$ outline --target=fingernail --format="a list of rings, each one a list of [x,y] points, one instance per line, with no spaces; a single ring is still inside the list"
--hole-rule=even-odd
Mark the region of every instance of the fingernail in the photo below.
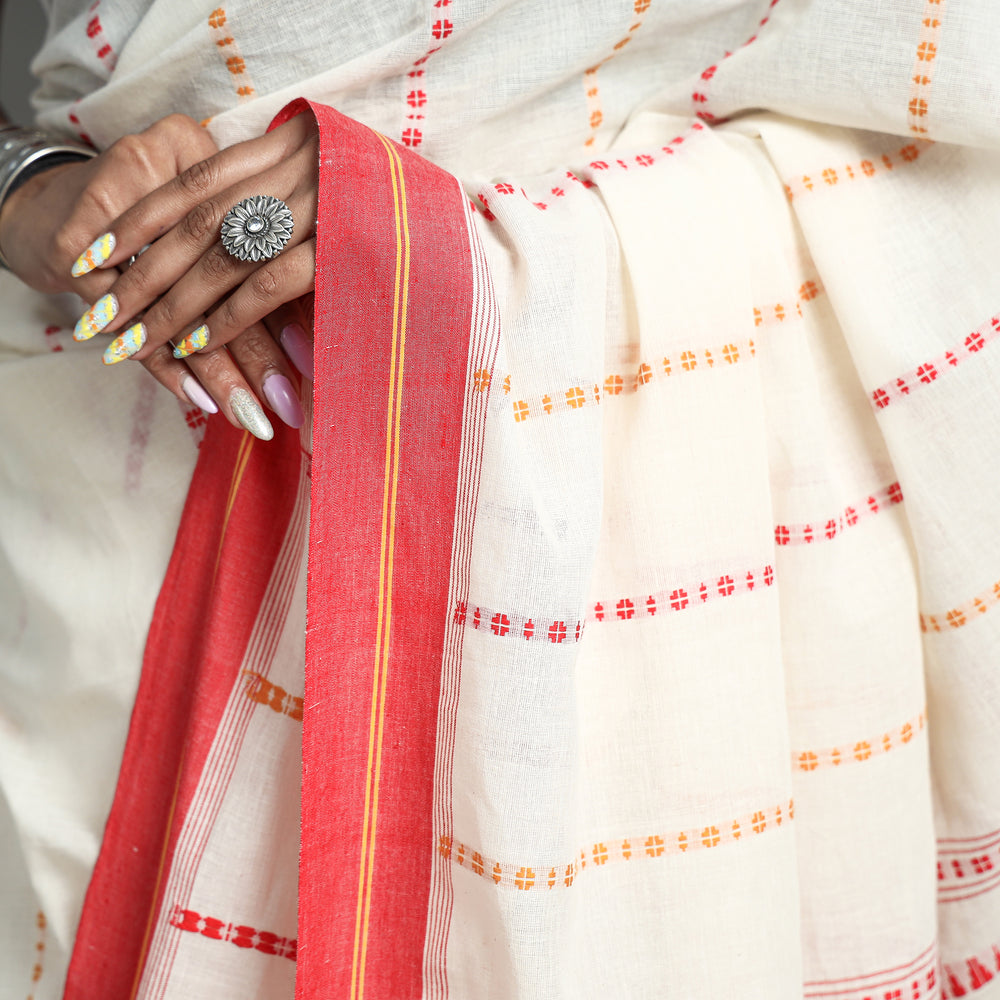
[[[138,322],[126,330],[109,344],[104,353],[103,358],[104,365],[112,365],[131,357],[142,348],[146,340],[147,332],[143,322]]]
[[[173,348],[173,354],[175,358],[180,359],[184,358],[202,349],[207,345],[209,338],[209,330],[206,324],[202,324]]]
[[[273,428],[260,406],[254,398],[247,390],[240,388],[233,391],[230,397],[230,406],[239,423],[248,431],[260,440],[271,440],[274,435]]]
[[[304,421],[304,414],[294,388],[288,378],[279,373],[272,373],[266,377],[262,385],[264,395],[274,412],[289,426],[293,428],[300,428]]]
[[[280,334],[279,339],[286,354],[301,374],[312,382],[314,377],[313,342],[299,323],[293,323],[284,327]]]
[[[208,413],[213,414],[218,413],[218,407],[205,389],[194,377],[189,375],[184,378],[181,385],[182,390],[192,403]]]
[[[89,273],[103,264],[109,259],[116,246],[116,240],[113,233],[109,232],[97,238],[77,259],[73,265],[71,273],[74,278]]]
[[[119,304],[115,295],[109,293],[100,298],[77,322],[74,332],[74,339],[79,342],[87,341],[105,328],[116,316],[119,310]]]

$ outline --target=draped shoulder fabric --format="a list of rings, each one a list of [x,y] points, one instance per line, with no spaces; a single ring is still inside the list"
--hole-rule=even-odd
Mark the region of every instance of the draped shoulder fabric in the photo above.
[[[55,713],[21,658],[14,615],[0,751],[0,781],[26,861],[2,924],[18,928],[0,955],[29,984],[39,943],[49,950],[32,996],[57,997],[81,894],[107,804],[79,806],[42,751],[89,718],[78,658],[77,606],[42,528],[50,520],[99,538],[103,504],[124,540],[72,565],[74,580],[127,581],[121,612],[139,623],[175,520],[181,524],[154,614],[118,784],[69,964],[66,999],[246,997],[273,1000],[780,998],[835,1000],[1000,999],[1000,810],[996,651],[1000,646],[1000,538],[997,430],[1000,425],[1000,158],[991,61],[1000,23],[989,4],[906,0],[886,6],[828,0],[598,4],[469,4],[291,5],[286,36],[260,0],[207,9],[195,1],[125,0],[91,9],[65,0],[43,55],[42,120],[107,141],[165,112],[164,82],[176,81],[179,105],[228,143],[296,113],[314,115],[321,135],[314,387],[300,386],[312,427],[262,443],[210,419],[183,512],[178,501],[195,448],[185,428],[128,374],[118,401],[66,392],[73,448],[16,418],[44,369],[58,386],[105,384],[70,370],[60,320],[0,278],[12,315],[0,361],[13,447],[3,460],[5,496],[39,496],[35,520],[18,507],[0,529],[35,665],[61,653],[39,643],[41,594],[66,625],[74,712]],[[145,548],[128,505],[164,503]],[[122,454],[123,484],[90,482]],[[309,51],[299,73],[276,37]],[[18,530],[46,538],[35,564]]]

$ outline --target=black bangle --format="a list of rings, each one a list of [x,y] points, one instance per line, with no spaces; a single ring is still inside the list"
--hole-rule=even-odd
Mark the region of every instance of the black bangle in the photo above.
[[[33,177],[57,166],[72,162],[83,162],[91,158],[85,154],[69,153],[55,153],[33,162],[21,170],[12,181],[6,192],[5,197],[8,197],[21,186]]]

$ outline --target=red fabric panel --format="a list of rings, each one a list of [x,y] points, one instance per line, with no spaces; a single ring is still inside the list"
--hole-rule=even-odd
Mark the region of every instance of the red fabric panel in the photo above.
[[[263,443],[232,427],[221,417],[210,421],[185,505],[178,535],[150,628],[140,682],[116,792],[97,865],[88,890],[67,979],[65,1000],[104,1000],[109,997],[128,998],[134,996],[174,846],[239,668],[292,512],[302,460],[298,433],[279,425],[273,442]]]
[[[321,134],[320,215],[316,293],[316,376],[303,761],[302,846],[300,870],[298,999],[397,1000],[419,997],[433,850],[432,805],[435,742],[471,318],[472,262],[461,188],[455,179],[421,158],[330,109],[312,104]],[[285,116],[304,109],[299,103],[285,110]]]

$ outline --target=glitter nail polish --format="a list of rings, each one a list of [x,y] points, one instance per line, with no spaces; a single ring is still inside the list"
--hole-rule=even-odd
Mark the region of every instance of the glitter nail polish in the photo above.
[[[251,394],[246,389],[238,388],[232,392],[229,402],[232,412],[242,426],[257,438],[267,441],[272,439],[274,435],[273,428],[260,406]]]

